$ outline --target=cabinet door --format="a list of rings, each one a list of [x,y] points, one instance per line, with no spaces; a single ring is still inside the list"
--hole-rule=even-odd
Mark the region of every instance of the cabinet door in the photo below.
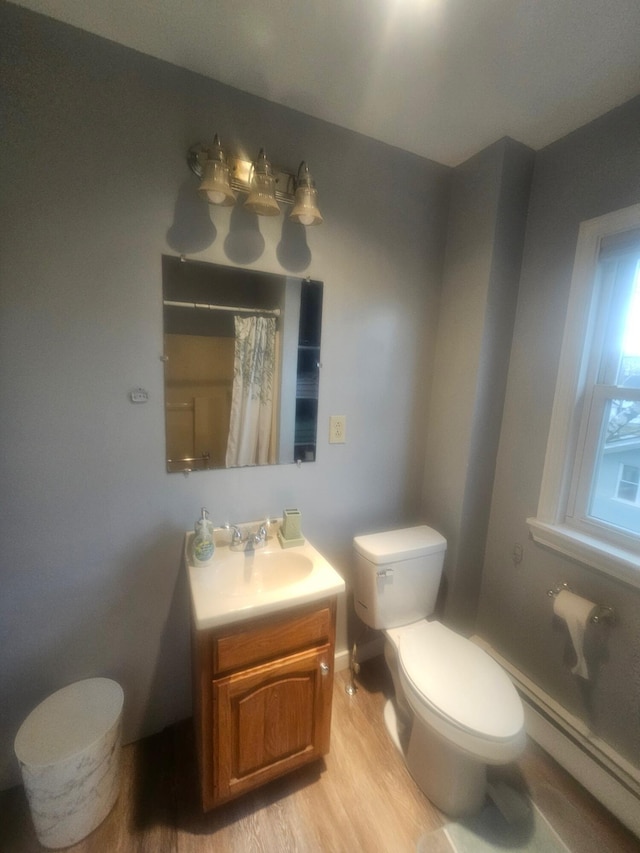
[[[323,646],[213,681],[214,751],[214,798],[216,803],[230,799],[325,754],[329,748],[333,669],[329,643]]]

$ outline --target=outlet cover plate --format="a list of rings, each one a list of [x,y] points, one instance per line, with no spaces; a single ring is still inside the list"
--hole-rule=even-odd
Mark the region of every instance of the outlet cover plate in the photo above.
[[[346,443],[346,415],[334,415],[330,416],[329,443]]]

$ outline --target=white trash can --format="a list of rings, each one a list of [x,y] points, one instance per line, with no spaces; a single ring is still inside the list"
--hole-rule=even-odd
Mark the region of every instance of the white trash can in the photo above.
[[[118,797],[121,743],[121,720],[124,695],[119,683],[105,678],[90,678],[67,686],[48,697],[29,714],[17,733],[14,747],[21,769],[32,818],[39,841],[44,847],[55,848],[71,846],[85,837],[101,823],[113,806]]]

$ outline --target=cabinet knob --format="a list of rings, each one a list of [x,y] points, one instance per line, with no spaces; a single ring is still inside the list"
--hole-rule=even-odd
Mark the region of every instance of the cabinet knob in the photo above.
[[[330,669],[329,665],[327,663],[323,662],[321,663],[320,664],[320,671],[323,676],[325,676],[329,673]]]

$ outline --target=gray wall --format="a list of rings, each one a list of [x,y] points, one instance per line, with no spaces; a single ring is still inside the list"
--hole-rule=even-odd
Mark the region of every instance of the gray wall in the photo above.
[[[579,222],[640,202],[640,97],[536,154],[518,303],[483,574],[478,631],[489,639],[505,656],[636,765],[640,765],[640,592],[530,542],[525,519],[536,514]],[[563,582],[590,600],[616,607],[619,621],[613,628],[591,626],[587,638],[591,660],[597,662],[592,680],[587,685],[571,675],[568,665],[566,627],[552,618],[552,604],[545,591]],[[524,545],[524,560],[515,567],[510,556],[515,543]]]
[[[516,304],[530,182],[534,156],[533,151],[506,138],[488,147],[454,170],[450,199],[447,240],[435,354],[424,479],[423,506],[425,519],[446,536],[445,581],[441,589],[446,622],[463,631],[470,631],[475,621],[491,494]]]
[[[486,513],[495,474],[478,621],[478,632],[633,761],[638,761],[640,697],[640,593],[528,543],[525,517],[535,514],[579,221],[640,201],[640,100],[636,100],[537,154],[497,460],[493,465],[513,317],[528,154],[505,140],[458,169],[436,355],[436,330],[450,172],[443,167],[240,92],[0,2],[0,69],[3,127],[0,162],[0,431],[1,449],[0,786],[18,780],[11,742],[25,714],[51,691],[78,678],[99,674],[119,679],[126,692],[125,737],[133,739],[189,714],[188,597],[179,561],[183,535],[204,503],[216,521],[257,518],[295,503],[303,513],[303,531],[349,579],[352,535],[423,519],[436,523],[452,539],[448,568],[452,620],[469,621],[476,605]],[[311,465],[170,475],[164,469],[161,278],[162,252],[310,277],[325,281],[318,461]],[[325,225],[306,231],[284,220],[258,220],[237,209],[208,211],[185,164],[186,149],[217,131],[229,148],[254,156],[263,145],[273,160],[294,170],[304,157],[317,179]],[[564,580],[586,596],[619,608],[619,624],[606,635],[596,679],[582,693],[563,661],[566,633],[552,621],[546,589]],[[347,415],[347,445],[327,445],[329,414]],[[149,404],[133,406],[126,393],[140,384],[151,392]],[[464,421],[452,409],[462,390],[469,394]],[[515,568],[510,559],[514,542],[524,545],[524,560]]]
[[[18,780],[11,742],[23,717],[46,695],[73,680],[99,674],[117,679],[125,688],[125,738],[133,739],[189,714],[188,596],[179,560],[184,532],[205,504],[216,522],[256,519],[295,504],[302,512],[304,532],[348,578],[353,535],[419,517],[426,414],[444,233],[449,169],[261,100],[4,3],[0,7],[0,40],[3,128],[0,181],[1,383],[0,439],[2,450],[0,645],[0,786]],[[162,368],[161,253],[187,253],[190,257],[312,277],[325,282],[318,450],[316,464],[171,475],[165,474]],[[186,167],[186,149],[217,132],[228,147],[255,156],[262,145],[274,161],[293,170],[305,158],[317,181],[325,225],[306,231],[282,218],[260,221],[237,209],[212,211],[196,196],[197,181]],[[328,421],[330,413],[347,415],[347,445],[328,445]],[[149,403],[132,406],[126,394],[136,385],[149,389]]]

